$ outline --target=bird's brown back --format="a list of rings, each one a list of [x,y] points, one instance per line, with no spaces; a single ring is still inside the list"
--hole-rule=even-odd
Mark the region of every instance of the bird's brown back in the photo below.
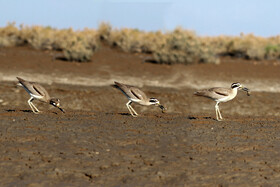
[[[219,99],[225,97],[230,95],[228,94],[230,94],[232,90],[228,88],[225,88],[215,87],[213,88],[207,89],[198,91],[194,93],[195,94],[193,95],[206,97],[212,99],[216,100],[214,99]]]
[[[39,84],[35,82],[30,82],[18,77],[16,78],[18,79],[20,84],[27,90],[32,94],[37,96],[41,96],[44,97],[40,100],[47,102],[49,101],[50,97],[48,93],[45,89],[44,87]]]
[[[120,83],[115,81],[116,87],[120,89],[126,96],[133,99],[146,100],[147,100],[147,97],[145,93],[138,88],[133,86],[128,85]]]

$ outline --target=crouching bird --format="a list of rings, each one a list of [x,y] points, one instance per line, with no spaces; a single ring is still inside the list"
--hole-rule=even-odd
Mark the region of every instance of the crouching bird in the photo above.
[[[56,98],[51,98],[48,93],[44,88],[44,87],[39,84],[35,82],[30,82],[18,77],[17,78],[19,82],[19,85],[23,87],[28,93],[31,96],[29,100],[28,99],[28,103],[34,113],[37,114],[40,112],[35,106],[32,102],[35,98],[36,99],[42,102],[48,103],[55,107],[56,107],[62,111],[64,113],[65,111],[61,108],[60,107],[60,100]]]
[[[129,111],[133,117],[137,117],[138,115],[136,111],[131,107],[132,102],[137,103],[141,105],[147,105],[145,106],[154,105],[160,107],[162,110],[163,113],[166,109],[163,105],[161,105],[159,101],[155,98],[148,98],[145,93],[138,88],[133,86],[130,86],[125,84],[119,83],[115,81],[114,83],[115,83],[114,87],[115,87],[122,91],[124,95],[128,98],[129,101],[126,104],[127,107]]]

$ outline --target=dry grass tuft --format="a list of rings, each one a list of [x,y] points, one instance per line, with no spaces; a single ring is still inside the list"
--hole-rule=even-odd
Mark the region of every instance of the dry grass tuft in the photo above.
[[[99,46],[97,37],[97,33],[95,30],[85,29],[82,31],[74,31],[71,29],[64,29],[60,30],[49,27],[35,26],[27,26],[21,25],[18,29],[13,22],[5,27],[0,29],[0,46],[5,47],[24,45],[29,45],[36,49],[41,50],[49,50],[62,51],[68,61],[86,62],[90,61],[93,54]]]
[[[91,60],[93,54],[99,47],[100,42],[104,42],[113,47],[117,47],[125,52],[132,53],[139,53],[152,54],[154,62],[161,64],[172,64],[219,63],[219,56],[228,56],[258,60],[280,60],[280,36],[277,36],[268,38],[258,37],[251,34],[237,36],[233,37],[228,36],[208,37],[199,37],[194,32],[183,29],[179,27],[171,32],[146,32],[135,29],[124,28],[122,29],[113,29],[111,25],[107,23],[101,23],[97,30],[87,28],[81,31],[75,31],[71,29],[63,29],[59,30],[51,27],[33,26],[27,26],[21,25],[19,28],[15,26],[15,23],[9,23],[6,27],[0,28],[0,47],[7,47],[25,45],[29,45],[38,50],[47,50],[62,51],[65,58],[69,61],[87,62]]]

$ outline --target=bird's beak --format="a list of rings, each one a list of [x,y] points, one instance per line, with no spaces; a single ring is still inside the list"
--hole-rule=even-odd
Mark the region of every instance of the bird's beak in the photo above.
[[[58,106],[56,107],[59,109],[64,113],[66,112],[61,108]]]
[[[243,86],[242,90],[247,92],[247,96],[250,96],[250,90],[248,88],[244,87]]]
[[[166,108],[162,105],[159,104],[158,106],[162,109],[162,113],[164,113],[166,110]]]

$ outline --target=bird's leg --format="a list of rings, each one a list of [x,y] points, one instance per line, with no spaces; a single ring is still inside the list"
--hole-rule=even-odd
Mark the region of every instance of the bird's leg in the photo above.
[[[221,121],[222,119],[219,109],[219,103],[217,102],[215,106],[216,116],[216,117],[218,121]]]
[[[38,114],[40,112],[36,106],[31,102],[32,105],[36,110]]]
[[[219,109],[218,107],[218,111],[221,121],[223,119]]]
[[[28,103],[34,113],[37,114],[40,112],[35,106],[32,102],[34,98],[32,96],[28,101]]]
[[[40,112],[38,108],[32,103],[34,102],[31,102],[31,105],[35,108],[38,113]]]
[[[219,105],[218,105],[218,113],[219,113],[219,116],[221,120],[223,119],[221,113],[220,113]],[[219,103],[218,103],[219,104]]]
[[[129,106],[136,116],[138,116],[138,114],[133,108],[130,104]]]
[[[128,101],[128,103],[126,103],[126,105],[128,109],[132,116],[133,116],[133,114],[130,108],[131,101]]]
[[[215,106],[216,118],[219,122],[219,119],[217,109],[216,104]]]
[[[28,103],[33,112],[36,113],[38,111],[35,111],[32,104],[33,98],[31,97],[28,101]]]
[[[130,104],[133,103],[129,100],[126,104],[127,107],[129,111],[133,117],[137,117],[132,111],[130,107],[131,107]]]

